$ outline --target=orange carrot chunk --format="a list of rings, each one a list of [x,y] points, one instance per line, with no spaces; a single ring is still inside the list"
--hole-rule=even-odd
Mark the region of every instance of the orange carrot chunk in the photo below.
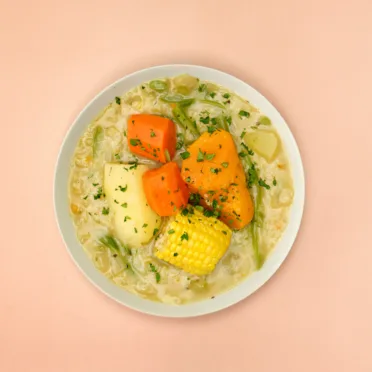
[[[144,191],[149,205],[159,216],[169,216],[177,214],[181,209],[187,205],[189,197],[189,192],[187,187],[181,176],[180,170],[175,162],[170,162],[159,168],[147,171],[143,176],[143,181]]]
[[[174,156],[176,151],[176,126],[171,120],[160,116],[147,114],[136,114],[130,116],[128,120],[127,137],[130,151],[135,154],[146,158],[164,163],[171,160]]]

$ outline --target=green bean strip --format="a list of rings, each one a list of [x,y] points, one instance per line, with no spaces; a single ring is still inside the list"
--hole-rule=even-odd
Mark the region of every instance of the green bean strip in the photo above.
[[[226,108],[222,103],[215,101],[204,99],[199,100],[200,103],[211,105],[224,109]]]
[[[262,189],[257,183],[259,178],[258,176],[258,172],[253,163],[250,157],[249,150],[247,146],[243,142],[242,144],[243,148],[247,151],[247,155],[243,159],[245,160],[248,170],[246,176],[248,182],[250,177],[252,177],[252,169],[254,172],[254,182],[253,184],[256,188],[257,193],[254,202],[254,206],[255,210],[253,219],[249,225],[248,230],[252,238],[252,244],[257,267],[257,269],[261,269],[264,259],[259,249],[259,235],[258,228],[262,227],[263,221],[263,215],[261,210],[262,204],[262,197],[263,199]]]
[[[121,248],[122,246],[120,244],[113,236],[109,235],[105,235],[99,239],[99,242],[108,248],[114,254],[118,254],[120,258],[121,258],[123,263],[127,268],[128,269],[133,272],[133,270],[127,260],[122,254],[121,252]],[[131,252],[128,246],[124,245],[123,248],[125,250],[126,254],[131,255]]]
[[[168,86],[166,82],[161,80],[154,80],[149,83],[149,87],[154,90],[158,92],[163,92],[167,90],[168,88]]]
[[[175,103],[180,104],[184,106],[187,106],[193,103],[196,100],[193,98],[185,98],[184,96],[178,94],[174,95],[164,95],[159,98],[164,102],[169,103]]]
[[[121,253],[121,245],[113,236],[109,235],[105,235],[99,239],[100,242],[107,247],[112,251],[113,251],[116,253]],[[131,255],[131,252],[128,246],[124,245],[123,247],[126,253],[126,254]]]
[[[216,118],[217,120],[217,126],[221,129],[225,130],[225,131],[229,132],[229,127],[227,122],[223,116],[220,116]]]
[[[96,157],[97,154],[99,149],[99,144],[103,139],[104,134],[103,129],[101,126],[97,126],[95,129],[93,136],[93,157]]]
[[[187,116],[183,109],[181,105],[177,105],[172,111],[174,116],[176,120],[181,126],[182,128],[187,129],[192,133],[195,135],[200,135],[200,134],[196,126]]]

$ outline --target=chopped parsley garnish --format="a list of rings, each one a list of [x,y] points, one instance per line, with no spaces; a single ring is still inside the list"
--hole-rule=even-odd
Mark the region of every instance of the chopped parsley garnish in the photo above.
[[[225,235],[227,235],[227,232],[223,230],[222,233]]]
[[[137,169],[138,165],[137,161],[136,163],[131,164],[131,167],[130,165],[129,170],[136,169]]]
[[[198,193],[191,193],[190,196],[189,200],[191,204],[196,205],[198,205],[200,202],[201,197],[200,196]]]
[[[227,196],[222,196],[222,194],[219,198],[221,202],[226,202],[228,198]]]
[[[176,232],[174,231],[176,230],[172,229],[168,231],[168,234],[173,234]]]
[[[207,191],[207,194],[211,195],[212,197],[215,193],[216,192],[212,190],[208,190],[210,191]]]
[[[217,130],[216,128],[212,126],[208,126],[207,129],[208,133],[212,133]]]
[[[120,159],[120,155],[118,154],[116,154],[114,155],[117,160],[119,160]]]
[[[156,134],[155,133],[151,128],[150,137],[156,137]]]
[[[242,117],[248,117],[246,118],[250,117],[250,113],[244,110],[240,110],[239,112],[239,116]]]
[[[204,210],[204,207],[200,205],[196,205],[195,208],[196,209],[201,212],[205,211]]]
[[[88,195],[87,195],[82,199],[86,200],[88,197]]]
[[[229,93],[225,93],[224,95],[223,93],[223,98],[227,99],[230,98],[230,94]]]
[[[146,223],[145,224],[144,223],[142,227],[145,228],[149,225]]]
[[[181,213],[182,216],[187,216],[189,214],[189,210],[186,208],[184,208]]]
[[[210,117],[208,116],[204,117],[200,117],[200,122],[202,122],[204,124],[209,124],[210,120]]]
[[[220,168],[210,168],[211,173],[218,174],[220,172],[221,172],[222,169]]]
[[[200,84],[198,88],[198,91],[201,92],[205,91],[206,89],[206,84]]]
[[[249,178],[248,179],[248,187],[252,187],[253,185],[257,183],[258,179],[258,176],[257,171],[255,165],[256,164],[252,164],[248,171]]]
[[[229,164],[228,162],[224,162],[220,164],[225,168],[227,168]]]
[[[180,150],[183,147],[184,143],[184,135],[182,133],[178,133],[177,136],[178,139],[179,137],[179,140],[176,144],[176,150]]]
[[[105,208],[105,206],[102,210],[102,214],[104,215],[108,215],[109,213],[109,208]]]
[[[130,216],[129,216],[125,216],[124,221],[125,222],[132,219],[131,218]]]
[[[97,193],[98,194],[94,195],[94,200],[100,199],[102,195],[102,187],[99,187],[97,191]]]
[[[201,162],[204,161],[204,155],[202,151],[200,150],[202,149],[199,149],[197,157],[197,162]]]
[[[128,187],[126,184],[123,188],[120,184],[118,187],[119,188],[121,192],[126,192],[126,191]]]
[[[188,177],[184,180],[188,183],[192,182],[191,181],[191,177]]]
[[[115,97],[115,100],[116,104],[120,105],[121,103],[121,98],[119,97]]]
[[[151,271],[155,273],[156,282],[159,283],[161,278],[160,274],[156,268],[152,263],[149,263],[150,269]]]
[[[254,154],[254,152],[243,142],[241,142],[241,146],[245,149],[250,156],[253,156]]]
[[[244,151],[241,151],[238,153],[239,157],[246,157],[247,155],[248,154]]]
[[[210,92],[209,94],[211,98],[214,98],[216,95],[216,93],[214,92]]]
[[[213,209],[217,209],[218,207],[218,203],[216,199],[214,199],[212,203],[212,207]]]
[[[205,157],[207,160],[213,160],[213,159],[215,156],[215,154],[206,154]]]
[[[142,143],[141,142],[139,139],[130,139],[130,143],[132,146],[136,146]]]
[[[244,129],[240,136],[241,139],[243,139],[246,133],[246,130]]]
[[[266,188],[268,190],[271,188],[270,185],[269,185],[265,182],[266,181],[260,178],[258,182],[259,186]]]
[[[120,204],[119,203],[115,198],[114,201],[116,204]]]
[[[226,120],[229,125],[230,126],[232,122],[232,117],[230,116],[225,118],[227,119]]]
[[[214,212],[210,210],[205,210],[203,214],[205,215],[203,216],[210,217],[214,216]]]
[[[181,236],[181,241],[185,240],[188,241],[189,239],[188,233],[186,232],[184,232]]]
[[[156,227],[153,231],[153,236],[155,236],[159,231],[158,227],[157,229]]]
[[[99,185],[98,183],[93,183],[92,185],[95,187]]]
[[[217,124],[217,119],[216,118],[212,118],[211,121],[212,124],[215,125]]]
[[[273,183],[274,187],[275,186],[277,185],[277,181],[276,178],[274,178]]]
[[[137,228],[134,228],[135,233],[138,233]]]
[[[121,203],[121,207],[126,208],[127,208],[128,204],[127,203],[123,203],[122,205]]]
[[[175,257],[179,256],[178,255],[178,253],[176,252],[172,255]]]
[[[190,153],[187,151],[180,154],[180,155],[183,160],[184,160],[190,157]]]

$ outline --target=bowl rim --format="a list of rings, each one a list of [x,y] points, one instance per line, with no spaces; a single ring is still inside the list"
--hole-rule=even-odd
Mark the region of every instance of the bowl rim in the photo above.
[[[91,283],[113,300],[132,309],[151,315],[180,318],[200,316],[219,311],[229,307],[243,300],[255,292],[269,280],[283,263],[291,249],[297,237],[302,220],[305,202],[305,174],[299,148],[292,133],[283,117],[270,101],[249,84],[228,73],[215,69],[198,65],[180,64],[170,64],[154,66],[136,71],[121,78],[101,90],[80,112],[68,130],[61,144],[55,167],[53,189],[53,195],[54,209],[57,225],[67,250],[74,263]],[[120,95],[142,82],[157,78],[177,75],[183,73],[187,73],[218,84],[224,86],[250,101],[266,115],[272,119],[285,147],[291,166],[295,193],[290,213],[288,224],[279,241],[261,269],[251,274],[236,286],[212,299],[208,299],[184,305],[171,305],[147,300],[129,292],[113,283],[97,270],[78,242],[72,220],[69,214],[68,201],[68,182],[71,158],[68,154],[73,154],[80,137],[91,122],[116,95]],[[125,89],[120,87],[128,85]]]

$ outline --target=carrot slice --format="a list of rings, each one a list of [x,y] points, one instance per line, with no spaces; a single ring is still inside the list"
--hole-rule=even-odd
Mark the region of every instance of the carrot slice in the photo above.
[[[128,120],[127,136],[129,148],[131,152],[137,155],[145,157],[149,159],[161,162],[166,164],[168,157],[172,159],[176,151],[176,126],[171,120],[160,116],[147,114],[136,114],[130,116]]]
[[[190,192],[200,194],[201,198],[201,204],[218,215],[220,219],[230,227],[236,229],[240,229],[247,225],[253,218],[254,209],[252,200],[248,189],[246,185],[246,180],[245,173],[239,158],[233,138],[229,133],[223,130],[219,130],[212,133],[205,133],[188,148],[189,156],[183,161],[182,168],[182,177],[188,185]]]
[[[187,205],[189,197],[189,191],[181,176],[180,170],[175,162],[170,162],[159,168],[147,171],[143,176],[143,181],[144,191],[149,205],[159,216],[169,216],[177,214],[181,209]]]

